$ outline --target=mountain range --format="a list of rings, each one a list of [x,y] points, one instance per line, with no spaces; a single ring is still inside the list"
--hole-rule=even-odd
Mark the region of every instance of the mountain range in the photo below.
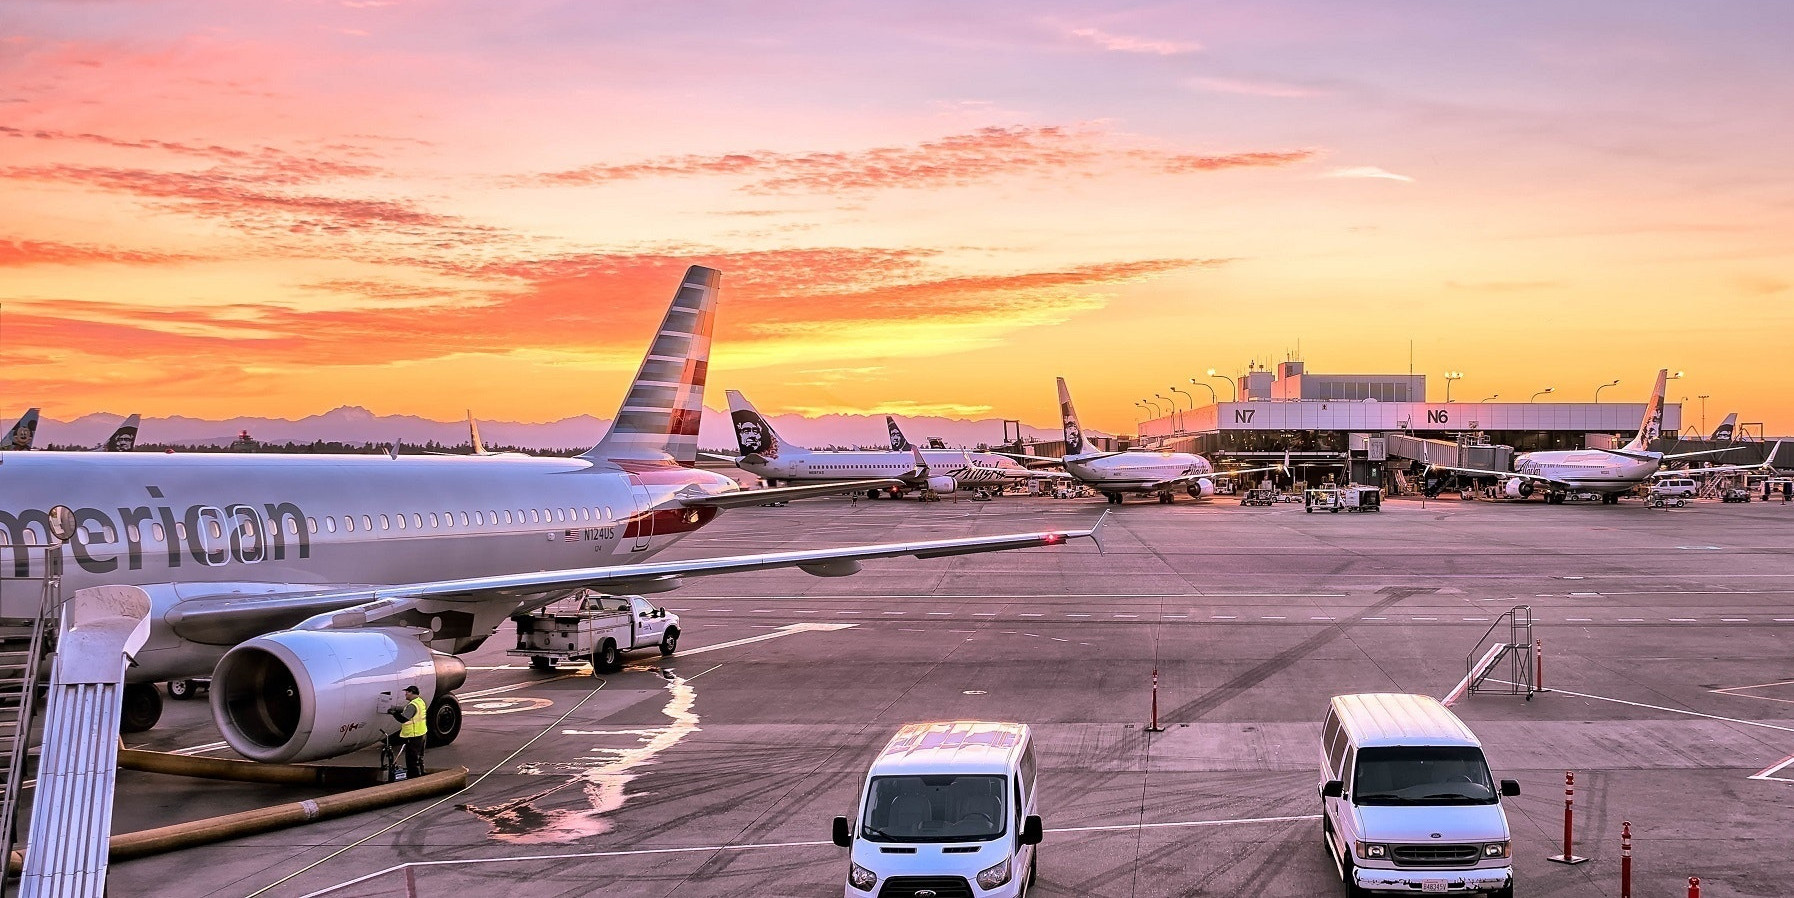
[[[296,420],[249,416],[215,420],[178,416],[143,419],[137,440],[144,445],[228,446],[244,431],[260,443],[307,443],[318,441],[385,444],[397,441],[413,444],[434,442],[451,447],[469,443],[466,421],[437,421],[410,415],[378,415],[360,406],[346,406]],[[533,423],[478,419],[483,441],[490,446],[509,446],[547,450],[591,447],[607,432],[610,420],[582,415],[544,423]],[[840,414],[811,418],[788,413],[769,417],[780,437],[795,445],[880,448],[889,446],[882,415]],[[1001,442],[1004,428],[1001,419],[968,420],[928,416],[898,418],[907,436],[916,443],[937,436],[948,445],[970,447]],[[111,434],[125,416],[97,412],[66,421],[43,416],[37,433],[36,446],[97,446]],[[734,453],[735,442],[727,411],[704,409],[699,440],[707,448]],[[1059,429],[1022,426],[1028,437],[1043,440],[1060,439]],[[0,431],[12,424],[10,417],[0,424]]]

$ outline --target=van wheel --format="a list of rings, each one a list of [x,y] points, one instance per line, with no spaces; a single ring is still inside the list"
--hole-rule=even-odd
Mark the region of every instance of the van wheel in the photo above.
[[[1343,879],[1347,898],[1369,898],[1369,892],[1355,885],[1355,877],[1356,865],[1351,858],[1347,857],[1341,866]]]
[[[1494,893],[1494,898],[1513,898],[1514,894],[1514,886],[1510,883],[1509,885]]]

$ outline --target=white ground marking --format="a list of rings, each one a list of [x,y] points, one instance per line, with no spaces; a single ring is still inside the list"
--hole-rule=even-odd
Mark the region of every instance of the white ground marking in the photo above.
[[[1769,780],[1787,783],[1794,783],[1794,779],[1774,776],[1794,763],[1794,755],[1789,757],[1749,777],[1754,780]]]
[[[1759,721],[1754,721],[1656,705],[1572,691],[1553,686],[1549,691],[1553,693],[1604,701],[1623,705],[1703,718],[1747,726],[1774,730],[1794,734],[1794,727],[1783,726]],[[1490,679],[1490,682],[1497,682],[1506,685],[1522,685],[1503,680]]]
[[[857,624],[835,623],[800,623],[783,626],[772,632],[736,640],[688,649],[681,648],[674,657],[682,658],[709,652],[768,640],[805,632],[826,632],[844,630],[854,628]]]
[[[832,841],[805,841],[734,844],[542,854],[512,855],[498,857],[419,861],[395,865],[308,893],[301,898],[315,898],[336,893],[381,877],[412,869],[568,860],[787,849],[833,846]],[[1320,814],[1271,817],[1119,824],[1047,829],[1048,834],[1094,833],[1154,829],[1269,824],[1317,820]]]

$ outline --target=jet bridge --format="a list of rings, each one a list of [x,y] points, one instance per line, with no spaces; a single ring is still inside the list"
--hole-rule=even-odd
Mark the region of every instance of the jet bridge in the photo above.
[[[1509,446],[1471,443],[1467,441],[1451,441],[1427,439],[1402,433],[1386,433],[1381,436],[1387,458],[1412,460],[1427,466],[1446,466],[1472,468],[1494,471],[1510,471],[1513,449]]]

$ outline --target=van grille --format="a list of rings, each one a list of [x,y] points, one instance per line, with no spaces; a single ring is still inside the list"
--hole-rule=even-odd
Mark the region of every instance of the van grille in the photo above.
[[[1423,844],[1419,845],[1397,845],[1392,848],[1392,859],[1397,866],[1431,867],[1462,866],[1473,864],[1480,859],[1480,845],[1449,845]]]
[[[974,898],[974,893],[968,881],[961,877],[898,876],[887,879],[878,894],[880,898],[915,898],[920,891],[932,891],[937,898]]]

